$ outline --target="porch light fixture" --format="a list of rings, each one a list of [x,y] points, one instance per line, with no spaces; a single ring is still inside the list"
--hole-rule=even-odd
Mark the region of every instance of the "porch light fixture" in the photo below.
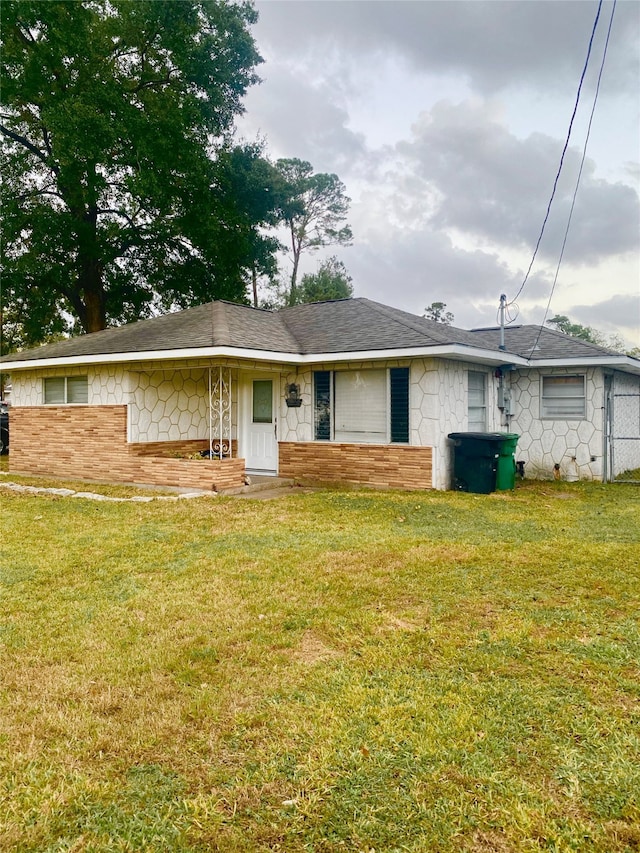
[[[297,407],[301,406],[302,400],[300,396],[300,386],[294,383],[290,383],[285,386],[286,395],[285,400],[287,407]]]

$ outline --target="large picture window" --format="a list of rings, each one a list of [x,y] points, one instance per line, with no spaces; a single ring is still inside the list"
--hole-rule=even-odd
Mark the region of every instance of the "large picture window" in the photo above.
[[[541,378],[541,417],[555,419],[581,419],[585,417],[586,413],[585,386],[585,379],[583,375],[568,375],[566,376],[545,376]]]
[[[76,376],[72,377],[52,377],[44,379],[44,401],[46,405],[61,404],[84,404],[88,403],[88,381],[87,376]]]
[[[409,368],[393,368],[389,370],[381,368],[350,371],[318,371],[314,373],[314,435],[316,440],[356,443],[409,443]]]

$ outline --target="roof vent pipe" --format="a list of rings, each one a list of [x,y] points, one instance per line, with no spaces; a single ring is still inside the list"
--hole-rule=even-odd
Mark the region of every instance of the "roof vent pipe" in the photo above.
[[[506,300],[506,295],[501,293],[500,298],[500,306],[499,310],[500,322],[500,340],[499,349],[503,352],[505,349],[505,337],[504,333],[505,329],[504,324],[504,319]]]

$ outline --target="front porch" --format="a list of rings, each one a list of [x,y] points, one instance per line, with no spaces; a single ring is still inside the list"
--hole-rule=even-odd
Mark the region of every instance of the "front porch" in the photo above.
[[[10,470],[21,473],[99,481],[167,486],[212,491],[218,491],[241,487],[245,482],[245,461],[241,458],[209,458],[200,456],[200,451],[209,449],[209,439],[181,440],[153,443],[131,443],[127,441],[127,407],[123,405],[105,406],[16,407],[12,412],[13,426]]]

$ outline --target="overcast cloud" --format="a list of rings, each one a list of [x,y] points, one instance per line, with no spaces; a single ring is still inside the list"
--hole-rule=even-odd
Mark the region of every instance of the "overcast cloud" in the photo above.
[[[269,1],[256,3],[261,18],[253,32],[265,61],[259,70],[264,82],[250,91],[240,129],[247,138],[266,137],[270,156],[308,159],[317,171],[337,172],[352,199],[353,247],[336,250],[353,277],[356,293],[420,314],[432,301],[445,301],[461,327],[494,324],[500,292],[514,297],[529,266],[556,174],[597,9],[597,2],[578,0],[401,2]],[[563,261],[549,309],[606,332],[619,332],[631,345],[640,345],[640,102],[640,5],[633,0],[618,0],[591,136]],[[562,177],[536,264],[518,303],[518,322],[542,322],[548,302],[582,154],[586,130],[612,6],[604,4]],[[306,260],[306,269],[315,269],[320,257]]]

